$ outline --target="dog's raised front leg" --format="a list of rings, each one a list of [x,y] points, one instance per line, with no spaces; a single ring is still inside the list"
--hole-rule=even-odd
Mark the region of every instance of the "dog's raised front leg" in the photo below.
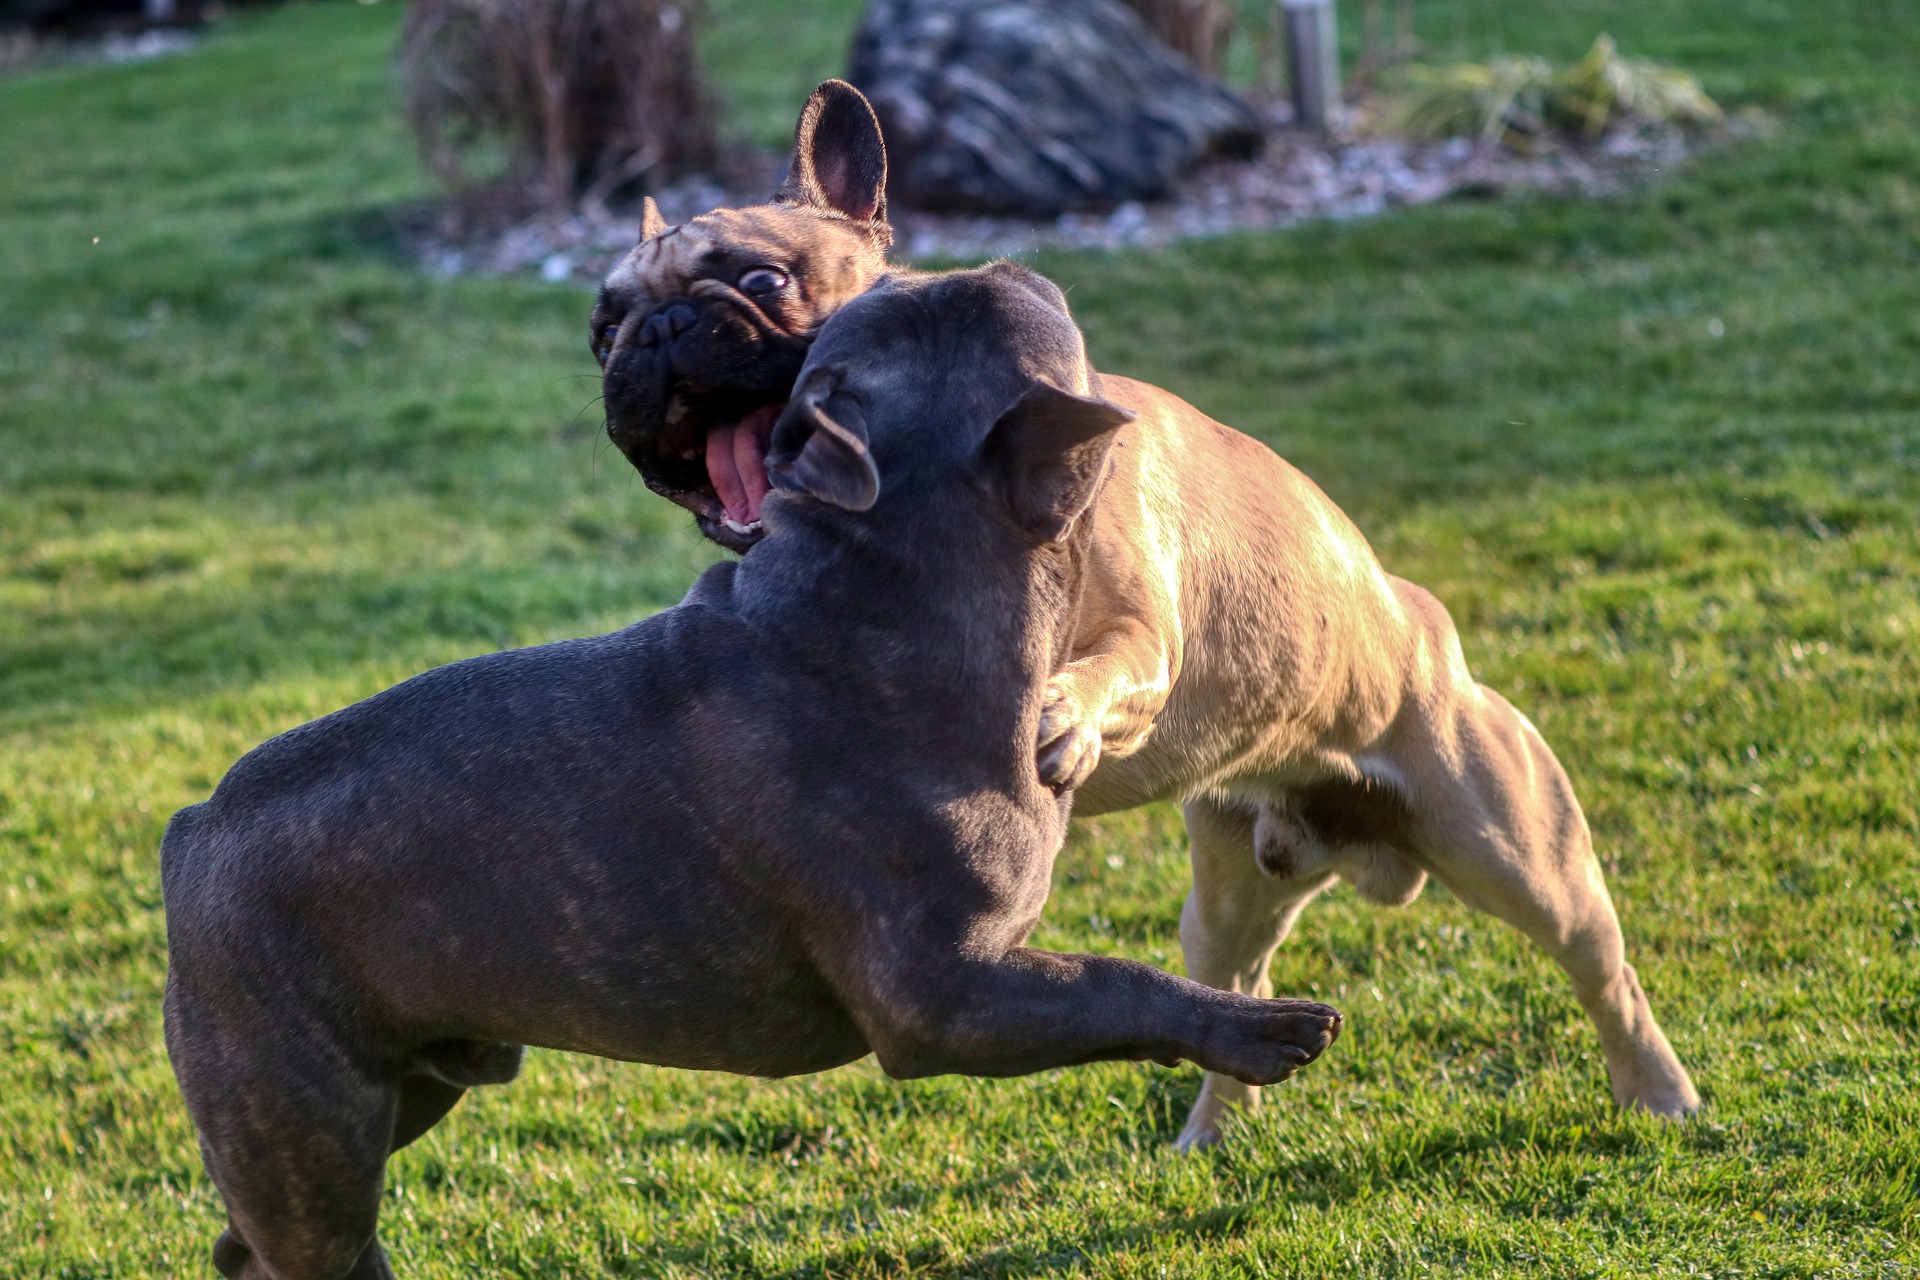
[[[934,959],[890,948],[870,950],[842,971],[859,989],[842,993],[886,1072],[901,1079],[954,1073],[998,1078],[1100,1060],[1190,1061],[1254,1085],[1280,1081],[1319,1055],[1339,1035],[1340,1015],[1332,1007],[1312,1001],[1263,999],[1214,990],[1130,960],[1013,948],[996,960]]]
[[[1263,997],[1270,993],[1269,962],[1306,905],[1335,878],[1331,871],[1285,880],[1260,870],[1254,854],[1255,813],[1248,809],[1215,800],[1197,800],[1185,805],[1194,883],[1182,912],[1180,932],[1188,975],[1208,986]],[[1223,1074],[1208,1072],[1175,1146],[1183,1152],[1215,1145],[1222,1141],[1222,1120],[1232,1107],[1254,1108],[1260,1103],[1260,1089]]]
[[[1141,748],[1180,674],[1183,658],[1183,626],[1179,610],[1179,562],[1176,533],[1148,497],[1148,489],[1160,489],[1141,468],[1148,462],[1140,440],[1125,429],[1113,455],[1114,471],[1097,499],[1068,662],[1048,682],[1037,739],[1037,761],[1042,782],[1055,787],[1079,786],[1094,769],[1102,755],[1127,756]]]
[[[1115,619],[1099,637],[1092,652],[1074,660],[1049,679],[1037,740],[1037,760],[1043,782],[1056,787],[1078,786],[1090,774],[1102,755],[1123,756],[1139,750],[1171,691],[1173,675],[1169,651],[1156,629],[1139,618]]]

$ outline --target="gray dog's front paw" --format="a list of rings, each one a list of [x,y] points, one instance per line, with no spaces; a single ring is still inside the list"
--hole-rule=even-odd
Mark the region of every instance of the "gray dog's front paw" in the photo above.
[[[1229,1033],[1220,1040],[1221,1055],[1218,1064],[1202,1064],[1250,1085],[1268,1085],[1285,1079],[1325,1051],[1339,1036],[1343,1018],[1335,1008],[1316,1002],[1296,999],[1256,1000],[1257,1008],[1249,1009],[1231,1022]]]
[[[1057,790],[1073,788],[1082,784],[1098,764],[1101,750],[1101,739],[1096,725],[1083,715],[1082,709],[1072,695],[1070,684],[1056,677],[1049,684],[1046,704],[1043,708],[1037,735],[1036,763],[1042,783]]]

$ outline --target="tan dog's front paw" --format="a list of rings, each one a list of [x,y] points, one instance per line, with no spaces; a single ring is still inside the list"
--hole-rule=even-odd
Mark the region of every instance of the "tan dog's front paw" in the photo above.
[[[1056,677],[1049,684],[1047,701],[1042,711],[1037,738],[1036,762],[1041,782],[1057,790],[1079,787],[1092,772],[1100,759],[1101,738],[1096,724],[1083,714],[1068,685]]]

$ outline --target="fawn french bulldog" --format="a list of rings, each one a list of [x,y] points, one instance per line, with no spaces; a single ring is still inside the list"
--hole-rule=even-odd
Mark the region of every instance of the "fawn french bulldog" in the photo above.
[[[1263,994],[1271,955],[1310,900],[1340,877],[1377,902],[1406,904],[1433,874],[1467,903],[1513,924],[1561,964],[1598,1033],[1616,1101],[1673,1118],[1695,1110],[1700,1098],[1656,1021],[1631,965],[1580,806],[1565,772],[1532,723],[1469,672],[1447,610],[1423,588],[1386,573],[1355,526],[1312,482],[1264,446],[1155,387],[1106,373],[1102,394],[1133,414],[1107,457],[1110,473],[1086,516],[1088,562],[1065,662],[1050,678],[1035,739],[1037,769],[1052,786],[1077,787],[1076,813],[1095,814],[1168,798],[1184,802],[1195,878],[1181,921],[1188,973],[1221,989]],[[611,437],[653,490],[689,508],[712,541],[744,553],[759,543],[770,435],[815,332],[875,282],[917,278],[886,265],[885,145],[869,105],[853,86],[828,81],[805,104],[789,177],[768,205],[714,211],[670,228],[650,206],[639,244],[607,277],[591,319]],[[1226,1107],[1257,1102],[1257,1089],[1211,1073],[1179,1139],[1182,1148],[1218,1142]]]

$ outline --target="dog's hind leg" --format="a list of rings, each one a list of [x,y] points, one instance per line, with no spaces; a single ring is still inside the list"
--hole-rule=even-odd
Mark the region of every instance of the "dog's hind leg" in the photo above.
[[[1693,1085],[1651,1012],[1633,967],[1626,962],[1622,934],[1571,782],[1537,730],[1499,695],[1466,679],[1445,693],[1436,713],[1407,728],[1395,754],[1417,801],[1416,853],[1459,898],[1512,924],[1552,956],[1571,978],[1576,996],[1597,1029],[1616,1102],[1667,1117],[1682,1117],[1700,1105]]]
[[[229,1225],[212,1250],[215,1267],[228,1280],[386,1280],[393,1276],[375,1233],[385,1163],[395,1132],[399,1087],[359,1066],[340,1043],[316,1027],[286,1020],[236,1023],[200,1007],[173,982],[167,995],[167,1040],[178,1080],[197,1129],[205,1164],[226,1205]]]
[[[1325,868],[1299,877],[1281,877],[1262,871],[1254,855],[1257,815],[1252,809],[1206,798],[1185,805],[1194,883],[1181,914],[1181,937],[1188,975],[1207,986],[1264,997],[1270,994],[1268,967],[1272,955],[1309,901],[1335,878]],[[1211,1071],[1205,1075],[1200,1093],[1175,1144],[1182,1152],[1214,1145],[1222,1140],[1222,1120],[1232,1106],[1257,1107],[1261,1089]]]

